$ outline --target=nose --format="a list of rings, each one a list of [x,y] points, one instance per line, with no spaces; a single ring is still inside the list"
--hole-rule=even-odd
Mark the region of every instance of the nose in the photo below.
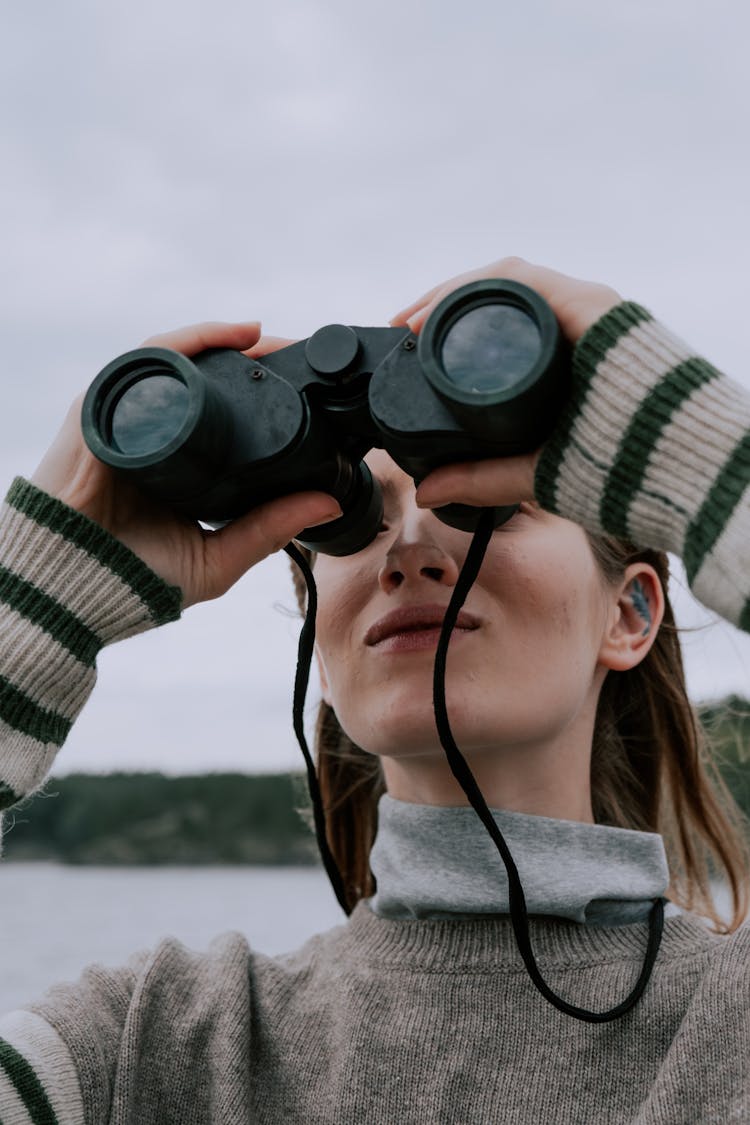
[[[441,539],[441,531],[446,530],[430,512],[416,509],[403,522],[396,537],[391,544],[378,575],[378,583],[383,591],[390,594],[406,583],[418,584],[422,582],[436,583],[452,587],[456,584],[460,568],[453,555]]]

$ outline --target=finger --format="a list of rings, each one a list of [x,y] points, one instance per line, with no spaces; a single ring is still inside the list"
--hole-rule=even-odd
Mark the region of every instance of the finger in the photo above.
[[[181,328],[153,336],[144,342],[144,346],[168,348],[190,356],[207,349],[216,347],[229,348],[241,351],[251,348],[259,340],[261,333],[260,322],[255,321],[242,323],[207,322]]]
[[[609,286],[582,280],[515,256],[505,258],[464,276],[464,281],[477,280],[495,277],[512,280],[523,284],[534,290],[548,302],[556,316],[565,335],[573,344],[598,319],[621,301],[620,295]]]
[[[259,358],[262,356],[284,348],[298,342],[294,339],[263,335],[255,345],[244,352],[250,358]]]
[[[521,259],[509,259],[501,260],[479,268],[459,274],[437,285],[395,316],[391,322],[395,326],[408,324],[412,331],[418,331],[429,313],[444,297],[464,284],[485,278],[507,276],[501,271],[505,263],[521,262]]]
[[[393,322],[397,326],[401,324],[407,324],[413,332],[418,333],[432,310],[446,297],[458,288],[471,282],[500,278],[518,281],[535,288],[534,277],[544,281],[543,275],[549,275],[554,272],[535,267],[520,257],[507,257],[458,275],[436,286],[417,301],[397,315]]]
[[[221,530],[207,536],[204,549],[206,590],[192,599],[219,597],[251,567],[269,555],[281,549],[305,528],[318,525],[339,517],[342,511],[335,499],[324,492],[293,494],[267,503],[231,523]]]
[[[431,302],[414,313],[407,319],[407,324],[411,332],[418,335],[421,331],[430,314],[437,305],[442,299],[442,293]]]
[[[573,343],[598,319],[621,301],[620,295],[610,287],[570,277],[558,271],[531,263],[521,257],[507,257],[456,277],[435,288],[420,301],[416,302],[396,318],[396,324],[407,323],[412,332],[419,333],[430,314],[439,302],[461,285],[474,281],[498,278],[512,280],[526,285],[541,295],[551,306],[566,337]]]
[[[442,283],[434,287],[407,307],[397,313],[390,321],[391,325],[395,327],[405,325],[410,318],[421,309],[432,301],[437,293],[442,289],[445,283]]]
[[[534,500],[534,471],[538,453],[519,456],[455,464],[439,468],[427,476],[417,489],[416,498],[418,506],[433,508],[450,503],[462,503],[484,507],[505,505]]]

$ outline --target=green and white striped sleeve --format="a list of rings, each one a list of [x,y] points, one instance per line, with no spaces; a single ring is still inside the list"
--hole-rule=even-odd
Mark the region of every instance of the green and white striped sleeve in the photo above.
[[[0,512],[0,810],[10,806],[42,784],[54,758],[91,691],[96,677],[95,658],[103,646],[179,617],[181,604],[181,590],[167,585],[131,551],[94,522],[20,478],[13,483]]]
[[[698,356],[635,303],[623,303],[604,316],[578,341],[573,360],[573,390],[570,405],[543,451],[536,474],[536,494],[543,507],[582,524],[591,531],[627,538],[641,546],[669,550],[682,558],[692,590],[701,601],[744,630],[750,631],[750,394]]]
[[[85,1125],[84,1108],[78,1074],[68,1047],[52,1026],[40,1016],[29,1011],[19,1011],[0,1017],[0,1122],[4,1125]]]

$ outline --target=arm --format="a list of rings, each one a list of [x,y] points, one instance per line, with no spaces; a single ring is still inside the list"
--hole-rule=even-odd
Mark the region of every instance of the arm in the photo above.
[[[574,355],[576,398],[538,460],[535,484],[541,504],[590,528],[642,544],[668,550],[682,558],[692,591],[705,604],[745,631],[750,631],[750,394],[695,354],[636,304],[622,303],[593,326],[579,342]]]
[[[622,302],[614,290],[584,282],[514,259],[506,259],[437,287],[394,319],[418,331],[434,305],[460,284],[483,277],[509,277],[535,288],[552,306],[568,339],[574,344],[572,395],[567,410],[546,445],[531,455],[444,468],[428,476],[418,490],[418,501],[428,507],[450,502],[492,505],[534,498],[547,509],[583,525],[594,534],[604,533],[631,539],[640,546],[666,549],[682,557],[695,596],[739,627],[750,631],[750,395],[694,353],[636,304]]]
[[[67,1045],[50,1024],[36,1013],[19,1011],[0,1018],[0,1108],[10,1121],[21,1122],[25,1125],[40,1125],[44,1122],[56,1122],[60,1125],[84,1125],[84,1110],[78,1073]]]
[[[218,532],[208,532],[143,498],[91,455],[80,434],[80,401],[73,406],[55,442],[34,475],[34,483],[15,481],[0,514],[0,809],[7,808],[40,784],[95,683],[95,659],[102,646],[177,618],[185,606],[222,595],[249,568],[307,527],[340,514],[336,501],[321,493],[296,494],[262,506]],[[192,354],[207,347],[252,348],[259,340],[259,326],[208,324],[156,338],[151,343]],[[273,341],[256,347],[255,354],[279,345]]]
[[[95,684],[97,653],[106,645],[178,618],[184,606],[222,595],[250,566],[289,541],[304,528],[341,514],[336,501],[322,493],[303,493],[266,504],[218,532],[209,533],[143,499],[91,456],[80,434],[80,403],[76,403],[32,482],[15,480],[0,511],[0,810],[9,807],[41,785],[56,754]],[[93,969],[70,991],[66,1009],[59,992],[47,1008],[0,1017],[0,1121],[82,1123],[83,1104],[96,1106],[94,1120],[109,1119],[108,1100],[134,977],[132,971],[99,974]],[[190,354],[208,347],[256,348],[255,355],[279,345],[273,340],[258,344],[258,325],[206,325],[149,341]],[[93,1047],[72,1057],[70,1046],[79,1036]],[[75,1025],[61,1022],[63,1009],[76,1011]]]
[[[19,478],[13,484],[0,513],[0,788],[0,808],[7,808],[40,785],[95,683],[97,654],[104,645],[178,618],[181,608],[181,591],[155,575],[142,560],[92,520]]]

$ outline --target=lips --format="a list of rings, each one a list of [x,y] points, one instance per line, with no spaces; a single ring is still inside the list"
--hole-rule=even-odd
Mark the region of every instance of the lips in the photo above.
[[[442,628],[447,606],[433,605],[423,605],[421,606],[407,606],[395,609],[373,624],[367,631],[364,638],[364,643],[369,646],[375,646],[392,637],[413,633],[432,631]],[[480,621],[467,611],[460,610],[455,628],[459,630],[473,630],[479,627]]]

